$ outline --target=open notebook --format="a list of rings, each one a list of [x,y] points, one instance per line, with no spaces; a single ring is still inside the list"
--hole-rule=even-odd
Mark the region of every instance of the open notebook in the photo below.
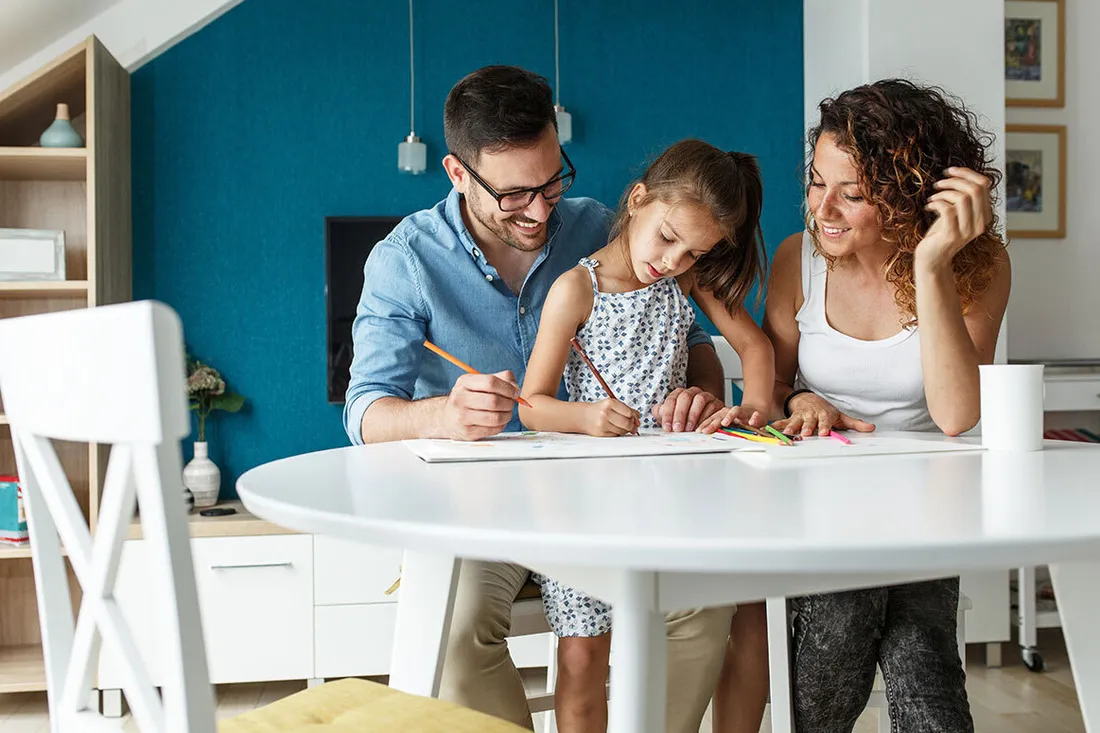
[[[503,434],[473,442],[432,439],[405,440],[404,444],[425,462],[454,462],[648,456],[743,452],[760,453],[778,459],[820,458],[953,451],[981,450],[981,446],[945,438],[931,440],[890,436],[847,434],[853,444],[847,445],[830,438],[811,438],[800,440],[793,446],[781,446],[750,442],[734,437],[693,433],[668,433],[658,430],[642,430],[640,434],[613,438],[599,438],[583,435],[533,431]]]

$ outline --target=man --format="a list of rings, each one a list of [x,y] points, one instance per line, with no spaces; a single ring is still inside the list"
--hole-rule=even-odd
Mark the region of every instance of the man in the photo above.
[[[548,291],[558,276],[607,242],[611,212],[592,199],[562,197],[576,174],[558,141],[551,89],[544,78],[516,67],[489,66],[469,74],[452,89],[445,104],[445,134],[449,152],[442,162],[454,187],[449,196],[431,209],[410,215],[373,249],[364,269],[365,282],[353,329],[354,353],[344,412],[344,426],[353,444],[430,437],[473,440],[521,427],[514,407]],[[513,564],[463,561],[444,668],[441,697],[530,727],[531,720],[521,680],[506,647],[511,607],[529,572]],[[670,614],[668,729],[674,733],[695,733],[717,681],[733,609],[718,608]],[[667,430],[689,430],[721,406],[722,369],[708,337],[697,325],[689,338],[689,389],[676,391],[655,409]],[[455,376],[455,367],[422,348],[426,339],[480,370],[496,373]]]

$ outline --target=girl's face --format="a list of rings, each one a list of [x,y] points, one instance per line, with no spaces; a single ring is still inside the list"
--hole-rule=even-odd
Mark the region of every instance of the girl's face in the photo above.
[[[697,261],[726,236],[706,207],[691,203],[678,203],[670,206],[657,198],[644,205],[638,205],[647,192],[643,184],[638,184],[630,195],[630,217],[627,222],[630,262],[636,279],[643,284],[650,284],[666,277],[677,277],[691,268]]]
[[[858,173],[850,155],[837,145],[835,136],[826,132],[820,136],[815,147],[811,173],[811,182],[807,198],[809,210],[816,222],[820,246],[830,255],[840,257],[881,244],[882,235],[877,208],[866,199],[858,184]]]

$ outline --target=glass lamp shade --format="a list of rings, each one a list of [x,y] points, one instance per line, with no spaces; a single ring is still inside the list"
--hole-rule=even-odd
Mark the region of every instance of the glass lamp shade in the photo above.
[[[399,144],[398,157],[398,166],[400,170],[414,174],[422,174],[426,169],[426,146],[417,136],[410,134]]]
[[[558,129],[558,136],[560,144],[565,144],[571,141],[572,137],[572,125],[571,114],[567,112],[563,106],[559,105],[555,105],[555,110]]]

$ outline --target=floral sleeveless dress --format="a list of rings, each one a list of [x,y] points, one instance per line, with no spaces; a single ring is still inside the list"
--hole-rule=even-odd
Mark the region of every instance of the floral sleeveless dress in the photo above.
[[[638,290],[620,293],[600,292],[596,271],[599,261],[583,257],[580,262],[590,273],[594,296],[592,311],[587,321],[578,331],[578,340],[617,398],[639,412],[643,428],[659,427],[650,410],[654,405],[661,403],[672,390],[686,386],[688,354],[687,337],[694,320],[694,310],[675,278],[665,278]],[[590,637],[606,634],[611,630],[611,610],[609,605],[548,577],[535,573],[532,578],[541,585],[544,608],[551,627],[559,637],[575,636]],[[571,402],[597,402],[608,396],[575,350],[571,350],[563,375]]]

